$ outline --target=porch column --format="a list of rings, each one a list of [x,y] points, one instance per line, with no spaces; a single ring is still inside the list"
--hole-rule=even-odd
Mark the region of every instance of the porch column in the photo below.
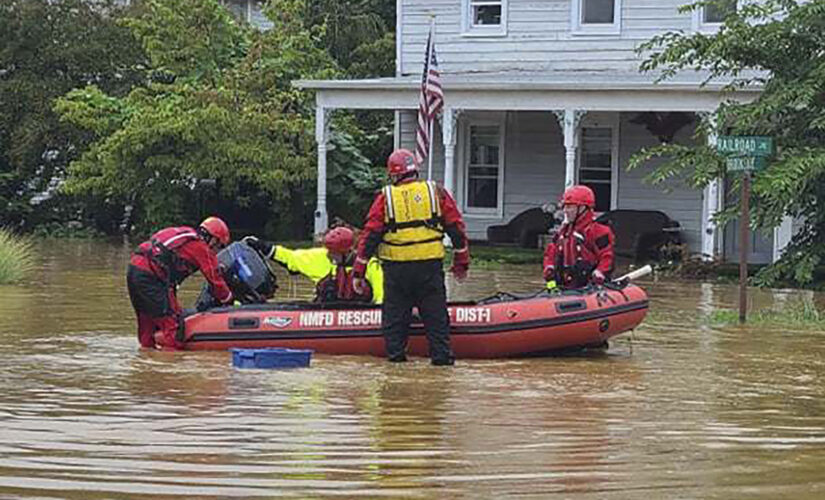
[[[720,187],[721,179],[718,178],[713,180],[704,188],[703,197],[701,227],[701,251],[703,260],[710,261],[714,259],[718,254],[718,249],[721,243],[721,235],[718,227],[713,218],[718,211],[720,211],[721,205]],[[708,145],[715,148],[717,139],[715,123],[708,129],[712,131],[708,134]],[[712,115],[707,119],[714,120]]]
[[[773,251],[772,262],[777,262],[780,258],[784,250],[790,241],[792,236],[793,228],[793,219],[788,216],[784,216],[780,225],[774,228],[773,241]]]
[[[322,106],[317,104],[316,109],[315,135],[317,146],[317,202],[315,214],[314,229],[316,235],[326,230],[328,226],[328,216],[326,204],[327,192],[327,147],[329,132],[329,119],[331,110]]]
[[[451,107],[445,107],[442,119],[442,136],[444,148],[445,161],[444,168],[444,187],[454,198],[455,184],[455,152],[457,131],[456,128],[458,117],[461,111]]]
[[[565,188],[569,187],[575,184],[576,176],[576,162],[579,139],[579,125],[581,120],[586,113],[586,111],[568,108],[562,111],[558,110],[553,112],[556,116],[562,129],[564,136],[565,158]]]

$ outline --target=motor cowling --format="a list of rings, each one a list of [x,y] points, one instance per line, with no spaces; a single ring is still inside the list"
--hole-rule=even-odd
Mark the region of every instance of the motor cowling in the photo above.
[[[277,279],[258,252],[241,241],[232,243],[217,254],[219,265],[224,278],[231,290],[234,298],[244,304],[264,303],[275,294],[277,287]],[[220,305],[212,296],[209,285],[205,284],[195,305],[198,310],[203,310]]]

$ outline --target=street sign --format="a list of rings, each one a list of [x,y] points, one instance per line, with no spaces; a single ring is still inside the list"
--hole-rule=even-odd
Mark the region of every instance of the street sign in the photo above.
[[[718,136],[716,145],[718,154],[726,155],[726,167],[728,172],[749,172],[765,168],[767,164],[767,158],[773,154],[773,141],[771,137],[761,136]],[[750,175],[742,175],[742,192],[740,198],[740,249],[739,318],[741,323],[746,322],[747,296],[746,282],[748,277],[747,266],[747,250],[749,237],[749,221]]]
[[[734,157],[727,157],[726,162],[727,172],[744,171],[750,171],[761,170],[767,167],[767,162],[765,157],[757,156],[738,156]]]
[[[773,141],[771,137],[763,136],[719,136],[717,140],[717,152],[724,154],[746,155],[764,157],[770,156],[773,152]]]

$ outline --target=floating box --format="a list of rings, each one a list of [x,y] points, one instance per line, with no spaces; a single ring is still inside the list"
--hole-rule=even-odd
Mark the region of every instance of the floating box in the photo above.
[[[281,348],[253,349],[246,349],[232,348],[233,366],[239,368],[255,368],[264,369],[309,367],[313,350],[305,350]]]

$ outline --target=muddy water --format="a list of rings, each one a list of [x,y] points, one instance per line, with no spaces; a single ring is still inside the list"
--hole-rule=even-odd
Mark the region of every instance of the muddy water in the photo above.
[[[46,243],[39,274],[26,285],[0,288],[0,498],[464,498],[766,498],[825,498],[825,332],[708,326],[707,318],[715,307],[736,307],[736,289],[726,286],[645,281],[652,302],[650,316],[635,333],[618,338],[604,357],[461,362],[453,368],[434,368],[422,359],[398,366],[374,358],[314,356],[312,368],[293,371],[234,370],[228,353],[158,353],[138,350],[123,280],[127,248],[103,243]],[[517,267],[495,271],[474,270],[468,283],[449,286],[452,298],[476,298],[499,290],[526,291],[539,287],[538,268]],[[773,307],[796,298],[799,292],[754,292],[754,307]],[[283,294],[306,298],[311,290],[305,283],[282,276]],[[193,278],[184,291],[185,301],[194,299],[198,281]]]

